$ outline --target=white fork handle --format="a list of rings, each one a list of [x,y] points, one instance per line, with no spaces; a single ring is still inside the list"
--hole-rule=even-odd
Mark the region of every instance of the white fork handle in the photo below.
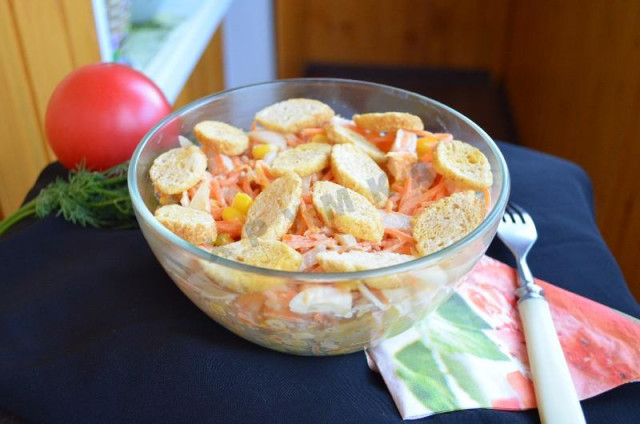
[[[555,328],[552,321],[549,307],[547,301],[541,297],[528,297],[523,299],[518,303],[518,308],[524,329],[527,349],[539,413],[543,424],[584,424],[585,420]]]

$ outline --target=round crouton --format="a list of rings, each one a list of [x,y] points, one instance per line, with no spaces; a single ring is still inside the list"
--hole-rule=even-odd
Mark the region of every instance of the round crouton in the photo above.
[[[302,262],[302,255],[284,243],[277,240],[251,239],[244,239],[226,245],[213,248],[212,253],[257,267],[279,270],[292,271],[298,271]]]
[[[284,243],[276,240],[266,240],[254,238],[242,240],[212,249],[212,253],[218,256],[262,268],[286,271],[298,271],[302,262],[302,255]],[[237,293],[259,292],[284,283],[283,278],[258,275],[251,273],[233,269],[211,262],[203,262],[202,263],[206,275],[212,280]]]
[[[283,175],[288,172],[294,172],[301,177],[304,177],[320,171],[328,166],[332,145],[321,143],[309,142],[281,152],[273,161],[270,168],[272,173],[278,176]]]
[[[381,251],[377,252],[371,252],[355,251],[340,253],[333,251],[326,251],[318,254],[317,259],[323,270],[327,272],[350,272],[367,270],[387,267],[415,259],[414,256]],[[379,289],[399,288],[407,283],[397,275],[388,275],[386,276],[376,277],[365,279],[364,283],[371,287]]]
[[[175,148],[163,153],[154,160],[149,172],[150,177],[157,191],[166,194],[177,194],[187,190],[195,185],[202,179],[205,174],[207,166],[207,157],[196,145],[191,146]]]
[[[202,145],[206,146],[215,152],[225,154],[231,156],[242,154],[248,147],[249,138],[243,130],[219,121],[202,121],[195,125],[194,130],[195,137]]]
[[[302,190],[302,182],[299,176],[294,173],[288,173],[274,181],[263,191],[257,196],[248,211],[247,218],[242,230],[242,238],[255,238],[279,240],[289,229],[293,223],[301,200]]]
[[[269,106],[259,111],[255,116],[255,120],[266,128],[275,131],[286,133],[294,133],[306,128],[320,127],[327,123],[335,114],[333,110],[327,105],[319,101],[311,99],[298,98],[294,99],[285,100]]]
[[[217,232],[215,223],[211,215],[203,211],[178,205],[168,205],[158,208],[155,212],[155,216],[162,225],[183,239],[195,245],[210,243],[217,237]]]
[[[324,222],[329,226],[335,228],[341,232],[350,234],[360,239],[375,242],[380,242],[384,232],[384,228],[382,224],[382,219],[377,210],[365,197],[354,191],[335,183],[324,181],[317,181],[312,188],[312,201],[314,207]]]
[[[375,113],[359,114],[353,115],[353,120],[358,127],[376,132],[389,132],[402,129],[405,130],[424,130],[424,125],[421,119],[417,116],[408,113],[398,112],[387,112],[385,113]]]
[[[485,155],[478,149],[467,143],[457,140],[443,141],[438,143],[434,150],[433,158],[434,169],[448,179],[454,182],[458,188],[464,190],[468,189],[473,190],[481,190],[490,187],[493,182],[490,165]]]
[[[343,126],[332,124],[325,126],[327,138],[332,142],[336,144],[351,144],[357,146],[377,163],[383,164],[385,160],[385,153],[376,146],[370,142],[363,136],[357,132]]]
[[[476,195],[474,191],[469,190],[455,193],[436,202],[426,207],[413,221],[413,236],[417,243],[417,249],[423,255],[428,255],[444,248],[461,239],[479,225],[483,221],[485,214],[483,203]]]
[[[389,184],[387,175],[374,161],[361,150],[353,145],[349,144],[343,144],[341,145],[334,145],[331,155],[331,166],[332,172],[337,182],[344,186],[353,190],[365,197],[374,205],[381,208],[387,201],[389,193]]]

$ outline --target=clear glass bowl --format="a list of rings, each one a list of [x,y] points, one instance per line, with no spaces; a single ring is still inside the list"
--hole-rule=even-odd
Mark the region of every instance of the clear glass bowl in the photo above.
[[[455,110],[420,95],[387,86],[364,82],[335,79],[298,79],[270,82],[243,87],[205,97],[184,107],[167,117],[146,135],[133,154],[128,177],[130,193],[141,230],[159,262],[177,285],[203,312],[239,336],[272,349],[300,355],[330,355],[354,352],[379,343],[383,338],[397,334],[424,317],[445,301],[485,252],[494,236],[508,198],[510,182],[506,164],[498,148],[483,130]],[[344,273],[310,273],[279,271],[255,267],[218,257],[181,239],[162,226],[152,215],[157,203],[148,173],[153,160],[164,151],[179,145],[178,134],[193,139],[192,128],[201,120],[219,120],[248,130],[257,111],[278,101],[300,97],[317,99],[329,105],[340,115],[348,118],[356,113],[402,111],[420,116],[429,131],[452,133],[454,137],[474,145],[486,155],[492,168],[494,184],[491,189],[491,208],[483,223],[461,240],[438,252],[409,262],[374,270]],[[321,285],[351,288],[351,312],[339,316],[318,313],[298,315],[266,308],[266,302],[276,301],[298,285]],[[238,293],[230,289],[242,282],[265,282],[264,286],[276,287],[262,293]],[[367,284],[388,287],[382,290],[386,303],[366,294]]]

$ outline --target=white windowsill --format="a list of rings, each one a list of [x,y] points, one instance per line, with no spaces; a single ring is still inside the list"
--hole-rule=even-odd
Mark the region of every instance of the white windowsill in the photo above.
[[[157,14],[176,15],[184,15],[185,11],[190,11],[189,15],[169,33],[152,58],[140,70],[152,79],[161,89],[169,101],[173,104],[184,86],[230,6],[233,0],[184,0],[180,1],[164,1]],[[113,61],[113,51],[110,45],[110,39],[109,28],[104,0],[93,0],[94,13],[96,20],[96,25],[102,61]]]

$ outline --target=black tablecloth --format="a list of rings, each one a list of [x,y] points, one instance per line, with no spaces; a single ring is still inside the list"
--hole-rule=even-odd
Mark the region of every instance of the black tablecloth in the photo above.
[[[365,422],[369,424],[402,422],[381,378],[368,369],[363,353],[324,358],[296,357],[264,349],[235,336],[204,315],[175,287],[153,256],[139,230],[115,231],[76,227],[52,216],[40,221],[31,221],[3,238],[0,244],[2,272],[0,287],[0,407],[29,423],[152,423],[203,422],[245,423],[261,422],[324,423]],[[536,222],[540,238],[530,255],[530,265],[538,277],[639,318],[640,309],[627,288],[619,270],[595,226],[590,180],[579,167],[562,160],[511,145],[501,144],[513,177],[512,198],[530,211]],[[640,423],[640,384],[629,384],[582,403],[589,423]],[[519,412],[472,410],[439,415],[423,420],[432,423],[538,423],[537,411]],[[60,166],[51,166],[44,171],[35,187],[40,187],[62,172]],[[500,244],[493,243],[489,255],[510,263],[510,257]]]

